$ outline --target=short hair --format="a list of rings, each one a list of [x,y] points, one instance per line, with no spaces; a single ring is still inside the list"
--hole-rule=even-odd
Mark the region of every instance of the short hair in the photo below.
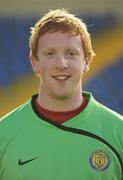
[[[42,35],[46,33],[61,32],[65,33],[68,32],[74,32],[76,36],[77,35],[80,35],[82,42],[84,53],[85,58],[88,58],[88,62],[90,63],[92,59],[95,54],[92,48],[92,45],[90,35],[87,29],[87,27],[85,23],[79,18],[75,16],[76,15],[70,13],[65,9],[58,9],[54,10],[51,10],[47,13],[38,21],[37,22],[34,27],[31,28],[31,33],[29,41],[30,53],[30,57],[35,56],[33,57],[37,57],[37,48],[39,39]]]

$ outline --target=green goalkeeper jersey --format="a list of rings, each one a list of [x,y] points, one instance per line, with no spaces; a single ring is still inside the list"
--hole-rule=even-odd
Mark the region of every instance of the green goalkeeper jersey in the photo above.
[[[13,111],[1,118],[0,125],[0,180],[119,180],[123,179],[123,117],[120,115],[107,108],[95,100],[91,94],[83,91],[83,95],[88,99],[88,105],[81,113],[62,124],[58,124],[38,114],[35,105],[35,96],[30,100]]]

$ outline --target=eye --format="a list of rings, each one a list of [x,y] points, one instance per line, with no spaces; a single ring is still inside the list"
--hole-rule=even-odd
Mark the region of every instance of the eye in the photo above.
[[[70,51],[69,54],[72,56],[77,54],[73,51]]]
[[[68,56],[73,57],[77,55],[78,53],[77,52],[73,50],[69,50],[67,53]]]
[[[53,55],[55,53],[52,51],[47,51],[49,52],[45,52],[44,55],[49,56]]]

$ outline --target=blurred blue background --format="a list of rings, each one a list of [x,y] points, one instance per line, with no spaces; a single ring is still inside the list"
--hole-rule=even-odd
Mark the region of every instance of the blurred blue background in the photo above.
[[[38,86],[39,80],[34,74],[31,67],[29,59],[29,49],[28,44],[30,33],[30,29],[42,15],[50,9],[61,8],[65,8],[69,9],[79,17],[83,19],[88,26],[89,32],[91,33],[93,48],[96,54],[96,56],[93,60],[90,71],[85,75],[83,82],[84,83],[83,90],[91,91],[95,98],[102,103],[112,109],[123,115],[123,12],[122,14],[123,0],[81,0],[76,1],[68,0],[69,1],[61,0],[62,1],[54,0],[30,0],[25,1],[23,0],[19,1],[13,0],[0,0],[0,116],[3,115],[24,102],[28,99],[34,94],[38,92]]]

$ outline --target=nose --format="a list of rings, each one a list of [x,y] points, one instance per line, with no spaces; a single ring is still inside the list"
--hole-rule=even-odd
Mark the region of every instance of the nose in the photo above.
[[[65,54],[59,54],[57,55],[56,64],[56,69],[68,69],[68,62],[64,55]]]

